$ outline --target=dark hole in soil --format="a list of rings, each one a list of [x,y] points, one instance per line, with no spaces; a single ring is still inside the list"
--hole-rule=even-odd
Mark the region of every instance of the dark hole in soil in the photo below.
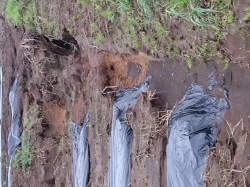
[[[56,45],[67,50],[70,50],[71,48],[70,44],[65,42],[66,41],[53,39],[52,38],[51,42]]]
[[[39,132],[38,135],[43,139],[45,136],[43,132]]]
[[[45,132],[48,128],[49,130],[49,123],[47,119],[43,118],[42,121],[41,126],[42,124],[43,132]]]
[[[106,79],[104,86],[107,87],[105,86],[110,86],[110,83],[111,79],[109,75],[108,76],[107,74]]]
[[[48,179],[47,184],[51,185],[55,185],[55,178],[53,178],[49,180]]]
[[[231,139],[227,140],[228,144],[228,148],[230,149],[231,154],[231,158],[234,158],[235,152],[236,154],[237,145],[234,139],[233,138],[229,138]]]
[[[162,99],[160,97],[156,96],[156,98],[151,100],[150,101],[152,107],[155,108],[159,108],[157,109],[162,110],[166,109],[166,102]]]

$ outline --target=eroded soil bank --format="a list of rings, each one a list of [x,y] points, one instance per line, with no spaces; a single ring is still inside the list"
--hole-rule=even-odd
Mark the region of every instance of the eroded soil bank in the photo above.
[[[70,121],[81,122],[86,114],[87,109],[90,109],[90,121],[91,127],[89,131],[90,158],[91,168],[89,186],[98,187],[107,186],[107,176],[109,156],[109,142],[111,123],[112,108],[115,91],[120,88],[130,87],[138,84],[148,75],[153,76],[150,85],[150,90],[147,94],[141,95],[135,108],[127,113],[127,119],[132,126],[134,134],[132,149],[132,171],[131,186],[142,187],[166,187],[166,161],[165,148],[167,141],[167,125],[165,121],[174,107],[180,100],[191,82],[197,81],[207,87],[206,77],[216,70],[216,77],[220,82],[221,86],[228,91],[228,99],[231,109],[226,113],[216,145],[212,150],[208,160],[207,168],[204,177],[208,187],[223,186],[250,186],[250,149],[249,145],[250,141],[250,118],[250,102],[249,98],[250,90],[250,73],[246,66],[240,66],[232,63],[227,69],[223,70],[225,64],[217,64],[216,60],[201,64],[194,64],[192,69],[188,70],[184,63],[169,59],[156,59],[142,53],[128,54],[112,54],[89,47],[86,43],[78,41],[79,46],[77,51],[73,52],[68,49],[68,56],[62,56],[61,48],[46,45],[40,36],[26,35],[22,29],[10,28],[3,19],[0,19],[1,29],[3,36],[1,44],[1,59],[5,78],[4,95],[4,110],[3,133],[5,150],[4,161],[7,162],[6,145],[11,116],[8,100],[8,94],[15,77],[19,75],[20,86],[19,91],[19,101],[23,127],[25,113],[31,108],[35,111],[29,116],[31,127],[29,133],[30,150],[33,155],[33,160],[30,167],[24,173],[16,167],[13,178],[13,186],[39,186],[43,187],[50,186],[72,186],[72,144],[70,126]],[[61,33],[63,39],[77,46],[76,40],[65,31]],[[218,90],[214,90],[213,95],[223,94]],[[6,169],[3,177],[6,179]],[[109,86],[115,86],[105,90]]]

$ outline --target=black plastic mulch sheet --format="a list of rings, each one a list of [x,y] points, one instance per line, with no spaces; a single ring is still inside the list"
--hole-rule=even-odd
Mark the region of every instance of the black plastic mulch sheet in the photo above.
[[[137,101],[139,94],[148,90],[149,84],[148,82],[151,77],[147,77],[140,86],[132,88],[120,90],[117,93],[115,101],[113,108],[112,127],[111,134],[110,155],[108,181],[108,187],[128,187],[130,183],[131,156],[131,147],[133,136],[132,128],[125,121],[125,114],[127,110],[133,108]]]
[[[80,125],[76,124],[77,123],[71,122],[71,123],[73,138],[73,186],[76,187],[84,187],[87,185],[89,178],[90,161],[89,158],[89,146],[87,141],[88,133],[89,117],[89,113],[88,113],[85,118],[84,122]]]
[[[206,163],[206,158],[210,149],[216,142],[219,125],[222,122],[225,111],[230,108],[228,102],[223,98],[217,99],[212,95],[204,93],[202,86],[197,83],[192,83],[182,99],[171,115],[169,122],[170,126],[168,142],[166,151],[167,157],[167,187],[204,187],[203,174]],[[207,90],[211,90],[219,82],[213,82],[213,74],[209,76],[210,84]]]
[[[10,91],[9,96],[9,101],[11,109],[12,117],[11,121],[11,125],[8,137],[8,153],[10,161],[8,169],[8,187],[10,187],[12,182],[11,167],[12,160],[16,150],[17,145],[19,145],[21,141],[20,137],[19,122],[18,103],[17,93],[19,85],[18,83],[18,79],[16,79]]]

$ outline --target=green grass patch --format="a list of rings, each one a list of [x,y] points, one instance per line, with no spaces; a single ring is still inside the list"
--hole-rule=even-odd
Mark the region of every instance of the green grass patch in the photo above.
[[[17,26],[21,26],[22,24],[22,17],[21,13],[22,7],[23,6],[21,2],[14,0],[8,0],[7,3],[5,11],[7,19]]]
[[[159,56],[168,56],[175,59],[181,59],[186,61],[188,67],[192,67],[192,62],[203,62],[209,60],[217,55],[218,49],[227,36],[227,29],[233,26],[237,26],[234,22],[235,15],[232,8],[232,0],[217,0],[209,1],[211,4],[202,4],[203,1],[197,0],[138,0],[134,1],[128,0],[77,0],[73,12],[70,13],[70,20],[65,20],[65,25],[72,35],[81,34],[82,28],[78,28],[83,25],[86,37],[94,37],[94,45],[98,47],[99,44],[109,41],[127,49],[141,50],[148,53]],[[55,37],[58,36],[61,26],[57,18],[47,10],[42,10],[43,4],[37,0],[7,0],[6,13],[10,21],[19,26],[23,25],[28,30],[33,30],[40,33],[50,34]],[[250,8],[246,8],[244,20],[250,20]],[[205,34],[210,33],[210,37],[212,41],[207,41],[202,32]],[[176,21],[181,19],[191,23],[187,24],[183,21],[178,25]],[[57,9],[59,5],[55,4],[53,9]],[[242,38],[246,36],[242,33]],[[185,34],[185,25],[187,29]],[[52,6],[51,2],[47,1]]]
[[[19,27],[23,25],[25,29],[30,31],[34,31],[40,34],[44,31],[48,31],[52,36],[57,36],[59,33],[59,24],[58,24],[54,21],[50,21],[47,16],[43,11],[39,12],[39,5],[37,0],[18,0],[20,1],[14,0],[7,0],[7,5],[5,11],[6,16],[11,23]]]
[[[22,11],[24,12],[23,15],[23,21],[24,25],[27,30],[31,30],[36,31],[40,34],[41,34],[41,28],[40,24],[38,20],[38,14],[37,5],[36,1],[33,0],[28,3],[27,8],[26,8]]]
[[[23,172],[27,171],[28,167],[30,166],[33,159],[33,154],[31,150],[29,142],[30,132],[31,126],[34,119],[33,120],[32,115],[34,112],[34,107],[30,107],[28,111],[27,112],[25,119],[24,117],[23,125],[23,129],[21,137],[21,146],[22,147],[18,148],[16,155],[14,157],[14,167],[23,171]]]
[[[216,0],[212,1],[212,5],[209,7],[203,7],[200,5],[200,1],[194,0],[171,0],[166,6],[166,12],[167,16],[174,17],[178,17],[182,18],[191,22],[195,25],[201,27],[210,27],[217,30],[221,28],[221,26],[226,26],[232,23],[234,18],[234,13],[230,10],[231,0]]]
[[[245,15],[243,19],[245,21],[250,20],[250,7],[247,7],[245,10]]]
[[[162,38],[168,36],[169,35],[169,31],[167,30],[166,29],[162,23],[158,21],[155,23],[156,38],[157,37]]]

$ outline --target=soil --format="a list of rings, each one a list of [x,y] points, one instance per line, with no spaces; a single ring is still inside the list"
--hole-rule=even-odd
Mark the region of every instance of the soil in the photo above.
[[[127,113],[127,119],[133,128],[134,138],[132,148],[132,161],[131,186],[142,187],[166,187],[166,158],[165,149],[167,141],[167,123],[159,122],[161,111],[173,110],[183,96],[191,82],[196,81],[204,85],[204,90],[208,84],[206,80],[207,76],[216,70],[216,79],[220,81],[220,86],[227,90],[230,108],[227,112],[221,125],[217,143],[210,153],[204,178],[207,187],[224,186],[250,186],[250,149],[249,145],[250,141],[250,102],[249,98],[250,92],[249,53],[240,49],[243,45],[248,48],[249,35],[245,41],[239,37],[239,33],[232,31],[223,45],[235,63],[231,63],[228,68],[224,70],[224,64],[217,63],[216,59],[202,64],[193,64],[192,69],[187,69],[185,63],[171,59],[158,59],[147,55],[141,52],[134,52],[123,50],[119,47],[111,44],[104,46],[101,50],[89,45],[90,38],[79,35],[75,37],[79,47],[76,53],[67,48],[67,56],[63,55],[57,47],[45,45],[40,37],[25,33],[24,28],[12,28],[0,13],[0,60],[3,66],[4,78],[4,99],[3,124],[2,128],[4,143],[3,149],[4,153],[3,158],[4,163],[8,162],[7,149],[7,140],[11,118],[11,113],[8,99],[8,95],[15,78],[19,76],[20,85],[19,94],[20,116],[22,120],[21,128],[29,107],[35,108],[30,117],[32,121],[29,137],[32,153],[34,158],[28,170],[24,172],[14,167],[13,178],[13,186],[20,187],[27,186],[48,187],[46,186],[72,187],[72,145],[70,121],[81,123],[86,115],[87,110],[90,110],[90,127],[88,140],[90,149],[90,160],[91,166],[89,187],[100,187],[107,186],[107,176],[109,156],[109,142],[113,99],[117,89],[138,85],[148,75],[154,76],[150,82],[150,92],[139,97],[136,107]],[[62,31],[62,39],[76,45],[73,37]],[[31,38],[37,40],[27,43],[32,48],[24,49],[20,44]],[[217,88],[211,93],[219,98],[222,94]],[[3,168],[3,180],[7,179],[7,168]],[[33,59],[27,60],[28,54],[32,54]],[[102,92],[106,87],[110,87],[108,92]],[[71,12],[67,11],[64,16],[69,16]],[[65,35],[72,39],[65,39]],[[242,16],[239,10],[238,17]],[[63,17],[61,19],[70,20]]]

